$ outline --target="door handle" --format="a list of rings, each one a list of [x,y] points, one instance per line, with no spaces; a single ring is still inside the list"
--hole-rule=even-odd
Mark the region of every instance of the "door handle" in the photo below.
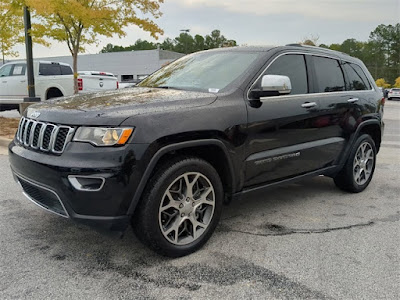
[[[306,108],[311,108],[316,106],[317,105],[316,102],[305,102],[307,103],[303,103],[301,106],[301,107]]]
[[[356,98],[351,98],[347,100],[349,103],[353,103],[358,101],[360,99]]]
[[[2,83],[7,83],[7,81],[2,81]]]
[[[22,80],[19,82],[23,83],[27,81],[26,80]]]

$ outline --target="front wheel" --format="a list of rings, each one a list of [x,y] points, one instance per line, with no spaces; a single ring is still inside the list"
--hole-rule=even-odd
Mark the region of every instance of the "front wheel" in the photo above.
[[[197,250],[209,239],[218,223],[222,209],[223,195],[223,187],[217,172],[209,163],[199,158],[191,157],[187,158],[181,157],[162,165],[160,169],[151,179],[132,220],[134,231],[139,239],[160,254],[172,257],[184,256]]]
[[[376,147],[374,142],[370,135],[364,134],[357,139],[343,168],[335,177],[334,180],[336,186],[343,190],[355,193],[363,191],[369,184],[372,179],[375,168],[376,158]]]

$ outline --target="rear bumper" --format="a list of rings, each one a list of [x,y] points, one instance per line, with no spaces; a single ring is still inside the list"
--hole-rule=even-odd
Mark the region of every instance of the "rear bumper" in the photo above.
[[[119,231],[125,230],[129,223],[130,217],[127,212],[142,173],[139,169],[137,157],[141,157],[147,145],[130,145],[120,148],[98,148],[82,143],[69,143],[64,153],[59,156],[42,153],[25,148],[14,141],[9,145],[9,158],[12,171],[16,180],[20,185],[26,197],[39,206],[58,215],[92,226]],[[81,176],[87,178],[100,178],[105,179],[99,189],[83,190],[76,187],[70,179],[71,176]]]

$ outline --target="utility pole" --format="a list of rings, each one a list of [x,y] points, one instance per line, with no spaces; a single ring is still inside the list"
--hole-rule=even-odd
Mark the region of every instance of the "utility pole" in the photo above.
[[[187,36],[190,31],[190,29],[182,29],[179,31],[184,32],[185,32],[186,36],[187,39]],[[187,40],[186,38],[184,45],[184,51],[186,55],[187,53]]]
[[[29,8],[26,6],[24,6],[24,20],[25,36],[26,56],[27,70],[28,92],[29,97],[24,98],[24,102],[39,102],[40,98],[35,96],[35,86],[34,79],[33,64],[32,43],[32,39],[30,31],[31,29],[31,18]]]

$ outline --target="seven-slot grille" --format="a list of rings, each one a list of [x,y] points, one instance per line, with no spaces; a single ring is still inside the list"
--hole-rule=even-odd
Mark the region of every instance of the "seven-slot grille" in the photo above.
[[[72,135],[74,129],[68,126],[45,123],[29,119],[22,117],[20,121],[16,137],[19,142],[25,146],[28,147],[46,152],[51,152],[59,154],[63,152],[66,144],[70,139]]]

